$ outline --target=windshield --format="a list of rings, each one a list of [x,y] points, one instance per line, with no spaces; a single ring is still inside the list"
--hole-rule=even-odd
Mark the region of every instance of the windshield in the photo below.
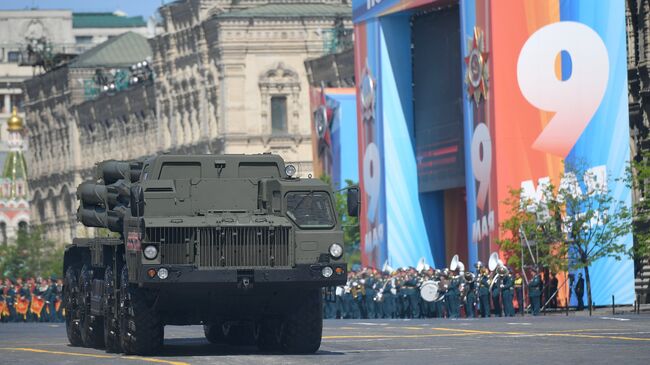
[[[291,192],[286,194],[287,204],[287,214],[300,228],[332,228],[335,224],[335,220],[331,206],[329,195],[324,192]]]

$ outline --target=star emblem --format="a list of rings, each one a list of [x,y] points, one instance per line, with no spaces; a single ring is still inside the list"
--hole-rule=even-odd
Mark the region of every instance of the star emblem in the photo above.
[[[464,59],[466,66],[465,82],[467,86],[467,92],[477,105],[482,99],[486,101],[488,94],[488,80],[489,76],[488,59],[488,53],[486,49],[483,31],[479,27],[475,27],[473,37],[468,40],[468,54]]]

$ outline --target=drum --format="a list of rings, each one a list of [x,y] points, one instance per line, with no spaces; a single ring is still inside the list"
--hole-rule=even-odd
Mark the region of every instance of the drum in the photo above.
[[[439,294],[438,291],[438,283],[434,281],[424,281],[420,287],[420,295],[422,299],[428,302],[432,302],[436,300]]]

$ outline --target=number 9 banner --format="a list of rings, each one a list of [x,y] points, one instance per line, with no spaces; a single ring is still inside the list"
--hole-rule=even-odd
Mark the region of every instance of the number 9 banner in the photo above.
[[[485,26],[490,60],[490,88],[482,120],[477,120],[478,108],[469,98],[466,103],[465,124],[478,132],[477,122],[485,123],[487,130],[480,133],[491,138],[491,157],[493,161],[488,195],[489,209],[494,209],[497,225],[508,217],[509,212],[503,201],[508,198],[510,189],[519,188],[530,197],[539,196],[540,185],[552,183],[557,187],[566,163],[578,163],[591,170],[600,172],[604,183],[609,183],[613,200],[631,202],[630,189],[616,179],[624,177],[629,160],[629,123],[627,101],[627,64],[625,26],[625,1],[555,0],[532,0],[528,1],[493,1],[489,7],[489,22],[485,23],[473,1],[462,2],[466,37],[470,37],[470,26]],[[625,304],[634,302],[633,261],[604,258],[591,265],[594,300],[597,305],[607,304],[613,294]],[[481,214],[481,181],[486,181],[483,168],[472,166],[474,193],[467,192],[475,205],[474,212],[468,207],[468,221]],[[631,246],[633,238],[628,234],[619,244]],[[580,180],[581,189],[587,189],[589,182]],[[466,143],[466,151],[473,157],[472,150]],[[491,237],[490,248],[497,249]]]

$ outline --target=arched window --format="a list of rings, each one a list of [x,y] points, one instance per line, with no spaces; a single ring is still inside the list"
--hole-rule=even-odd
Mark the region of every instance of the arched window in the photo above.
[[[294,70],[280,62],[262,74],[259,79],[259,84],[261,96],[261,106],[262,134],[268,134],[283,135],[295,133],[299,120],[299,102],[300,84],[298,74]]]
[[[27,222],[23,221],[20,221],[18,224],[18,231],[21,232],[25,232],[25,234],[28,230],[28,226]]]

